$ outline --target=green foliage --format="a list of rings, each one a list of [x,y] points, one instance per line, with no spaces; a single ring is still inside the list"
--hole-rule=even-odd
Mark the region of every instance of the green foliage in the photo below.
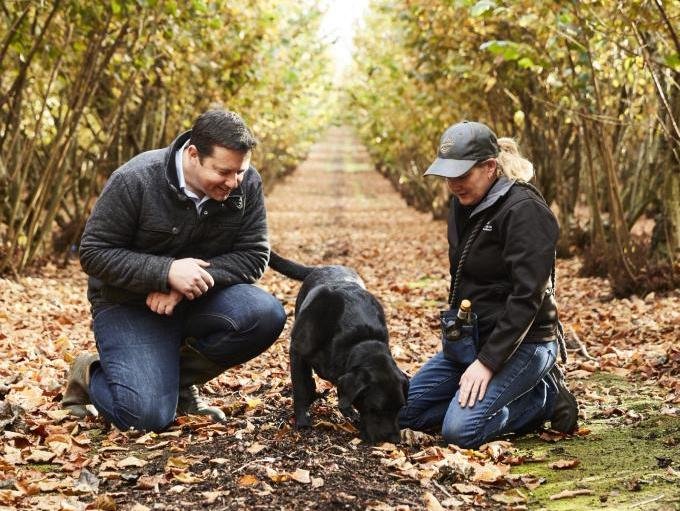
[[[241,113],[261,142],[253,157],[268,186],[295,166],[329,118],[328,108],[318,108],[330,103],[330,62],[325,45],[316,38],[321,13],[313,0],[194,0],[187,2],[144,0],[117,0],[110,2],[84,2],[77,0],[54,0],[46,2],[13,1],[3,7],[0,17],[0,270],[19,272],[46,251],[67,251],[77,240],[95,196],[110,172],[136,153],[167,144],[201,112],[218,105]]]
[[[664,235],[653,249],[677,265],[680,240],[677,194],[668,193],[663,183],[680,169],[680,79],[678,68],[678,35],[673,23],[680,15],[680,3],[646,2],[467,1],[431,2],[424,0],[376,0],[363,32],[356,38],[355,78],[350,83],[347,103],[353,122],[382,171],[394,181],[408,201],[441,216],[446,211],[448,198],[441,180],[420,177],[435,155],[435,145],[446,126],[463,119],[479,120],[492,126],[499,136],[511,136],[519,140],[521,149],[534,163],[538,184],[548,200],[556,205],[562,226],[563,251],[569,248],[578,200],[586,201],[590,211],[591,240],[613,255],[611,265],[621,266],[632,281],[634,271],[626,254],[630,241],[630,228],[645,212],[665,218]]]

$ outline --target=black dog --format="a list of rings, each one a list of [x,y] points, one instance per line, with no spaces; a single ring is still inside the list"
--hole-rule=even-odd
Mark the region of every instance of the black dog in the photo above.
[[[296,316],[291,335],[290,360],[295,419],[297,427],[309,427],[311,423],[308,409],[316,396],[312,368],[322,378],[336,384],[338,391],[339,408],[346,417],[354,416],[353,406],[359,411],[361,438],[369,442],[387,441],[398,442],[400,437],[397,415],[408,394],[408,380],[395,363],[388,347],[388,337],[383,308],[376,298],[366,290],[363,282],[356,272],[344,266],[307,267],[285,259],[272,252],[269,266],[276,271],[294,279],[303,281],[295,306]]]

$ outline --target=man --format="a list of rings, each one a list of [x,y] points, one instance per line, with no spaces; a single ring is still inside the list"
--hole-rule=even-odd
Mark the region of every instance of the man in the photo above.
[[[252,284],[262,276],[270,256],[261,175],[250,165],[251,153],[257,142],[239,115],[225,110],[211,110],[199,116],[190,131],[180,134],[168,148],[143,152],[112,173],[86,224],[80,247],[80,263],[89,276],[88,295],[92,307],[93,329],[99,355],[79,354],[71,368],[62,404],[77,416],[85,416],[85,405],[91,402],[104,417],[121,429],[160,430],[171,424],[176,413],[206,414],[219,421],[225,418],[221,409],[207,406],[199,397],[197,385],[205,383],[228,368],[244,362],[263,352],[278,338],[286,320],[282,305],[272,296]]]

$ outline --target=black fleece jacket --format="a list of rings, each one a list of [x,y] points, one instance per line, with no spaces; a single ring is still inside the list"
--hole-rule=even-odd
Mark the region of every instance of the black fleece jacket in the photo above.
[[[455,276],[462,245],[480,215],[486,215],[483,226],[472,245],[464,264],[454,307],[458,307],[462,299],[471,299],[473,311],[478,315],[480,339],[479,360],[496,373],[522,342],[547,342],[555,339],[558,318],[551,277],[559,231],[555,217],[542,199],[528,188],[501,176],[494,184],[485,197],[468,216],[454,196],[450,209],[448,228],[450,271]]]
[[[261,277],[267,265],[270,250],[261,177],[253,166],[248,169],[240,186],[223,202],[207,200],[199,216],[193,202],[179,190],[174,155],[190,136],[190,131],[182,134],[168,147],[141,153],[113,172],[96,203],[85,227],[80,246],[80,261],[85,272],[89,275],[88,296],[93,307],[114,303],[129,302],[143,304],[150,291],[169,291],[168,274],[172,260],[191,257],[207,260],[211,265],[206,269],[215,280],[215,285],[223,287],[238,283],[253,283]]]

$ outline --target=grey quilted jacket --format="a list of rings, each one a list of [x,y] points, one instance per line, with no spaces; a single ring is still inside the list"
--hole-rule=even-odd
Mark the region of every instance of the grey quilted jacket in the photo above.
[[[207,200],[199,216],[193,202],[178,189],[174,153],[191,136],[189,131],[182,134],[168,147],[141,153],[113,172],[96,203],[86,225],[80,246],[80,259],[83,269],[89,276],[88,297],[93,307],[114,303],[130,302],[143,304],[150,291],[169,291],[168,274],[172,260],[189,257],[205,259],[211,264],[207,270],[214,278],[216,286],[227,286],[237,283],[253,283],[262,276],[268,262],[269,246],[262,183],[259,173],[252,166],[247,170],[242,184],[223,202]]]

